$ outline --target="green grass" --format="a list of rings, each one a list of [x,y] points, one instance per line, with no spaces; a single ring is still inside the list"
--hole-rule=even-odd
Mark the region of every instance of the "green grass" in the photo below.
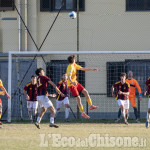
[[[104,122],[102,123],[96,123],[91,121],[91,122],[85,120],[81,120],[75,121],[74,119],[74,123],[65,123],[58,121],[57,120],[57,124],[61,126],[57,129],[49,127],[49,123],[46,121],[42,121],[41,125],[41,129],[40,130],[35,127],[34,124],[30,124],[26,121],[22,122],[17,121],[9,124],[7,123],[3,124],[1,129],[0,130],[0,149],[5,150],[42,150],[59,150],[64,149],[62,146],[57,148],[53,147],[52,146],[53,140],[52,138],[48,138],[48,134],[52,136],[52,134],[59,134],[63,137],[70,137],[79,138],[82,140],[84,140],[89,137],[90,134],[100,134],[100,136],[104,136],[108,135],[111,137],[122,137],[120,138],[127,137],[131,137],[131,138],[135,137],[142,138],[146,139],[146,146],[142,148],[142,149],[146,149],[148,150],[150,146],[150,128],[148,129],[145,128],[145,124],[143,123],[138,124],[134,123],[130,123],[129,125],[126,125],[122,123],[117,124],[113,123],[106,122],[106,120],[100,120]],[[135,149],[141,149],[140,147],[124,147],[122,146],[121,148],[116,146],[112,148],[108,147],[95,147],[93,148],[94,150],[105,149],[109,149],[109,150],[113,149],[117,150],[118,149],[130,149],[128,150]],[[41,139],[40,135],[45,135],[46,138],[48,142],[48,146],[47,144],[46,147],[40,147]],[[89,146],[84,148],[83,147],[79,147],[73,146],[75,147],[65,147],[65,150],[78,149],[76,150],[85,149],[91,149],[92,147]],[[129,122],[134,122],[134,120],[129,120]],[[113,122],[113,119],[109,121]]]

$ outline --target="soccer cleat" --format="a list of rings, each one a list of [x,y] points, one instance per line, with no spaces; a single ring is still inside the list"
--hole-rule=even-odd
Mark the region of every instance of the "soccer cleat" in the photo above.
[[[39,130],[40,128],[40,124],[36,122],[35,125]]]
[[[0,120],[0,125],[2,125],[3,124]]]
[[[90,110],[97,109],[100,107],[93,105],[92,104],[89,108]]]
[[[146,128],[149,128],[149,122],[147,120],[145,126],[146,124]]]
[[[50,127],[59,128],[59,126],[55,124],[51,124],[49,125]]]
[[[120,118],[117,118],[115,121],[115,123],[118,123],[120,120]]]
[[[130,115],[126,114],[126,118],[128,121],[129,116]]]
[[[136,123],[140,123],[141,122],[137,119],[136,118]]]
[[[87,113],[82,113],[81,116],[86,119],[89,119],[91,117],[86,114]]]
[[[123,122],[127,125],[128,125],[128,122],[126,121]]]

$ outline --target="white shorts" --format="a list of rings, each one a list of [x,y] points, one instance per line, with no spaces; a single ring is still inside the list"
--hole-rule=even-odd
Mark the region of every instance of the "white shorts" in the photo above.
[[[66,97],[61,101],[56,100],[56,109],[60,108],[63,102],[64,105],[67,104],[69,105],[69,101],[68,97]]]
[[[148,108],[150,108],[150,97],[148,103]]]
[[[43,95],[41,96],[37,96],[37,100],[39,103],[40,107],[49,108],[51,106],[53,106],[52,102],[50,100],[47,96]]]
[[[37,109],[38,107],[38,101],[27,101],[27,107],[28,109],[32,108]]]
[[[123,105],[125,109],[129,109],[129,100],[123,100],[119,99],[117,100],[119,107],[122,105]]]

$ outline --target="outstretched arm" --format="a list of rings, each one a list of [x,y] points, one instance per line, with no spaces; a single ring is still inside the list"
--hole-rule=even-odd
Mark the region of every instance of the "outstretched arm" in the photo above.
[[[79,70],[86,71],[98,71],[98,69],[94,69],[81,67]]]
[[[7,95],[8,99],[10,99],[10,97],[5,88],[6,87],[1,87],[2,91]]]
[[[62,95],[63,97],[64,95],[58,88],[52,81],[48,81],[48,83],[52,85],[56,90],[57,93]]]

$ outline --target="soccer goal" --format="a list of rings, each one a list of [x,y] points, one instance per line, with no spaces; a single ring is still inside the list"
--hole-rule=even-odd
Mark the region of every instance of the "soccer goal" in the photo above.
[[[150,76],[150,51],[82,51],[78,52],[74,51],[65,51],[67,52],[59,51],[27,51],[21,52],[9,51],[8,74],[8,91],[12,98],[8,100],[7,119],[9,123],[11,120],[22,119],[26,120],[28,119],[26,99],[22,92],[25,85],[29,82],[31,77],[35,72],[36,68],[43,68],[45,71],[47,76],[56,84],[61,80],[61,75],[66,72],[66,69],[68,65],[67,58],[71,55],[76,55],[76,62],[83,67],[90,68],[97,68],[99,72],[87,71],[78,71],[77,74],[78,81],[87,89],[90,95],[94,105],[98,105],[99,109],[93,111],[89,110],[87,105],[86,100],[81,93],[81,97],[85,112],[90,115],[91,119],[113,119],[117,118],[118,105],[115,99],[111,97],[111,87],[115,82],[120,80],[120,73],[123,72],[133,71],[133,77],[138,81],[143,93],[146,79]],[[144,119],[147,109],[147,98],[143,96],[143,99],[140,103],[138,100],[138,96],[137,97],[137,104],[139,116]],[[77,111],[78,112],[75,98],[71,95],[70,102],[71,108],[75,115],[78,115]],[[64,118],[64,107],[62,106],[60,113],[58,116],[60,119]],[[55,90],[50,86],[48,86],[48,92],[51,94],[55,93]],[[130,112],[129,116],[134,118],[133,111],[132,107],[130,107]],[[51,100],[55,107],[56,100],[55,98],[51,98]],[[49,119],[49,113],[46,113],[44,117],[45,119]],[[70,118],[74,118],[71,112],[70,114]],[[139,91],[136,91],[137,96]]]

